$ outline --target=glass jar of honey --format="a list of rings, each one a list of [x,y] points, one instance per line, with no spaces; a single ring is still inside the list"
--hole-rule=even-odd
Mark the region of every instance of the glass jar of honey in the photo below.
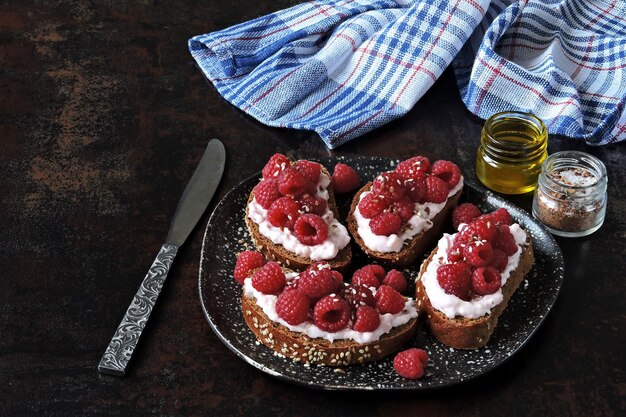
[[[542,121],[533,114],[513,111],[508,111],[495,114],[485,121],[482,131],[480,145],[477,152],[476,166],[477,176],[484,185],[495,191],[506,194],[520,194],[529,192],[535,189],[542,164],[547,156],[547,148],[548,136],[546,127]]]

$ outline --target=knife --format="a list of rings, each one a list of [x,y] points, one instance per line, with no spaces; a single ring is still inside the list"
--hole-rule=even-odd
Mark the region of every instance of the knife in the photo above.
[[[125,376],[127,366],[136,348],[140,338],[162,288],[170,268],[179,248],[185,241],[206,209],[213,196],[222,176],[225,164],[225,150],[223,145],[218,139],[212,139],[208,144],[199,164],[183,193],[174,215],[166,240],[140,286],[100,361],[98,368],[99,372],[119,376]]]

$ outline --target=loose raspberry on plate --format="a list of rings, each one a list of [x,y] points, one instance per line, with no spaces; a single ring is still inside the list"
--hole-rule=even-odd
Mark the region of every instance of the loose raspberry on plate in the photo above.
[[[278,177],[281,171],[290,165],[290,160],[284,154],[276,153],[271,157],[264,167],[262,171],[262,177],[265,179]]]
[[[400,293],[388,285],[381,285],[377,290],[375,295],[376,301],[376,307],[381,314],[389,313],[394,314],[398,313],[402,311],[405,305],[406,300]]]
[[[452,221],[454,229],[458,230],[459,225],[464,223],[468,224],[477,218],[482,214],[479,208],[475,205],[471,203],[463,203],[454,208],[452,215]]]
[[[461,176],[461,172],[458,166],[450,161],[443,160],[439,160],[434,162],[431,168],[431,175],[439,178],[443,180],[447,185],[449,189],[453,188],[459,183]]]
[[[305,321],[308,317],[310,306],[310,300],[303,292],[298,289],[290,288],[292,289],[286,289],[279,295],[275,305],[277,315],[291,325],[297,325]]]
[[[407,222],[415,213],[415,203],[408,195],[404,195],[400,200],[394,202],[391,207],[393,212],[399,215],[402,221],[403,222]]]
[[[399,174],[394,171],[388,171],[390,172],[385,172],[377,176],[373,182],[372,187],[372,192],[385,196],[392,201],[397,201],[405,194],[404,179]]]
[[[358,208],[362,216],[367,219],[371,219],[375,217],[382,212],[388,207],[391,202],[384,196],[374,193],[370,192],[361,199],[358,205]]]
[[[334,277],[329,265],[325,262],[320,262],[312,265],[300,274],[295,286],[311,299],[316,300],[326,295],[333,293],[339,289],[339,285]]]
[[[299,200],[300,204],[300,209],[303,214],[311,213],[320,216],[324,215],[326,211],[328,206],[326,200],[319,198],[314,197],[308,194],[304,194]]]
[[[278,188],[281,193],[286,196],[300,196],[310,191],[312,184],[308,179],[294,168],[290,166],[284,169],[278,176]]]
[[[472,273],[472,291],[478,295],[486,295],[495,293],[501,286],[501,274],[493,267],[488,266],[484,267],[477,267]]]
[[[477,267],[488,265],[491,260],[493,253],[492,245],[487,241],[477,241],[466,245],[463,249],[463,255],[467,263],[468,263],[472,266]]]
[[[471,268],[466,262],[458,262],[457,263],[445,264],[438,267],[437,272],[437,279],[439,284],[444,291],[449,294],[454,295],[463,300],[468,301],[471,297]]]
[[[273,202],[282,196],[278,188],[278,184],[276,180],[272,179],[263,180],[256,185],[254,189],[254,198],[261,207],[268,209]]]
[[[321,165],[318,163],[306,160],[298,160],[295,164],[295,169],[307,178],[311,183],[316,184],[318,183],[321,172]]]
[[[243,284],[244,280],[248,277],[253,270],[258,268],[264,265],[266,261],[264,257],[261,253],[254,251],[243,251],[238,255],[236,263],[233,274],[235,279],[238,283]]]
[[[322,218],[314,214],[304,214],[299,217],[296,222],[294,228],[294,234],[299,241],[305,245],[311,246],[323,243],[328,238],[328,226]]]
[[[355,317],[355,321],[353,327],[353,329],[359,332],[372,332],[376,330],[380,324],[380,316],[377,310],[369,305],[365,305],[357,307]]]
[[[415,156],[399,163],[395,170],[402,178],[406,180],[413,179],[418,180],[422,180],[425,176],[429,172],[431,168],[430,162],[427,157],[419,156]]]
[[[354,170],[354,169],[347,165],[342,163],[335,164],[335,167],[332,176],[332,185],[335,192],[340,193],[345,193],[350,192],[356,189],[359,185],[361,181],[358,175]]]
[[[251,278],[253,287],[257,290],[265,294],[279,294],[286,284],[286,279],[281,267],[275,262],[269,262],[264,265],[255,271]]]
[[[400,293],[404,293],[408,287],[407,281],[403,273],[395,269],[391,269],[387,274],[382,281],[382,284],[388,285],[393,288]]]
[[[376,300],[373,293],[369,287],[370,286],[362,285],[353,282],[352,284],[345,284],[341,290],[340,294],[351,306],[354,311],[360,306],[364,306],[365,305],[373,307],[376,305]]]
[[[489,265],[495,267],[499,272],[503,272],[506,268],[508,263],[508,256],[500,249],[494,247],[491,260]]]
[[[378,215],[369,221],[369,225],[371,230],[374,234],[379,235],[389,236],[393,234],[397,234],[401,230],[402,221],[399,215],[395,213],[383,212]]]
[[[293,229],[296,222],[300,216],[300,205],[292,199],[288,197],[281,197],[273,202],[269,208],[267,214],[267,219],[271,225],[275,227]]]
[[[425,181],[426,185],[426,199],[428,202],[439,203],[444,203],[447,199],[449,190],[447,184],[441,179],[437,177],[433,176],[428,176]]]
[[[335,295],[327,295],[321,299],[315,304],[313,313],[314,323],[321,329],[328,332],[336,332],[343,329],[348,325],[350,317],[350,307],[347,301],[340,297]]]
[[[517,252],[518,247],[508,225],[501,224],[497,226],[497,233],[493,239],[492,244],[494,248],[501,249],[507,256],[511,256]]]
[[[423,349],[411,348],[397,353],[393,361],[393,366],[398,374],[408,379],[417,379],[423,376],[426,367],[428,362],[428,355]]]

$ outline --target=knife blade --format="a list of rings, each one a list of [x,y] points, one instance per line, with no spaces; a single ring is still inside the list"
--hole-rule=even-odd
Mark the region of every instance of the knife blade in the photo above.
[[[222,177],[225,164],[225,150],[223,145],[218,139],[212,139],[208,144],[198,166],[184,191],[173,217],[167,237],[139,288],[114,334],[98,366],[98,372],[119,376],[123,376],[135,350],[164,283],[172,263],[180,247],[185,241],[203,214],[212,198]]]

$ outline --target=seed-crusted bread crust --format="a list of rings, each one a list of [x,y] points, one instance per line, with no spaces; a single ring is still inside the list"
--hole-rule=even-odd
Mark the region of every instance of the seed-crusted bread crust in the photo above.
[[[331,342],[322,338],[311,338],[302,333],[292,331],[282,325],[271,320],[257,304],[255,298],[244,295],[242,297],[242,310],[245,321],[259,341],[280,355],[290,358],[296,362],[313,364],[317,365],[342,366],[365,363],[378,360],[398,350],[406,343],[413,338],[417,327],[417,316],[403,325],[396,327],[376,341],[360,344],[353,340],[338,340]]]
[[[258,225],[248,217],[248,207],[250,203],[254,198],[254,188],[250,194],[246,207],[245,214],[245,222],[256,248],[268,258],[277,262],[284,266],[294,270],[304,270],[311,264],[315,262],[309,258],[298,255],[288,250],[281,245],[274,243],[260,233]],[[351,262],[352,258],[352,250],[349,242],[343,249],[341,249],[333,259],[324,260],[330,264],[331,268],[341,271],[345,271]],[[335,198],[331,185],[328,189],[329,193],[328,206],[336,219],[339,219]],[[330,178],[331,176],[327,169],[322,166],[322,172]]]
[[[370,181],[360,189],[354,197],[352,203],[348,219],[348,228],[354,240],[369,257],[387,265],[394,267],[404,267],[413,264],[417,258],[433,246],[442,234],[447,222],[451,215],[452,210],[456,207],[462,193],[462,189],[448,199],[444,207],[432,220],[433,224],[431,228],[415,235],[411,240],[405,243],[400,251],[387,253],[375,251],[368,248],[358,233],[358,224],[356,219],[354,213],[359,203],[361,194],[371,189],[372,184]]]
[[[426,317],[426,321],[433,335],[442,343],[448,346],[459,349],[475,349],[483,347],[487,344],[498,322],[500,316],[506,308],[510,299],[521,283],[525,275],[531,270],[534,260],[532,244],[529,235],[526,242],[522,247],[522,252],[518,266],[513,270],[506,283],[502,288],[503,296],[503,301],[492,309],[490,313],[475,319],[470,319],[461,317],[450,319],[440,311],[433,307],[423,285],[421,278],[437,251],[437,247],[422,264],[416,284],[416,303],[419,312]]]

